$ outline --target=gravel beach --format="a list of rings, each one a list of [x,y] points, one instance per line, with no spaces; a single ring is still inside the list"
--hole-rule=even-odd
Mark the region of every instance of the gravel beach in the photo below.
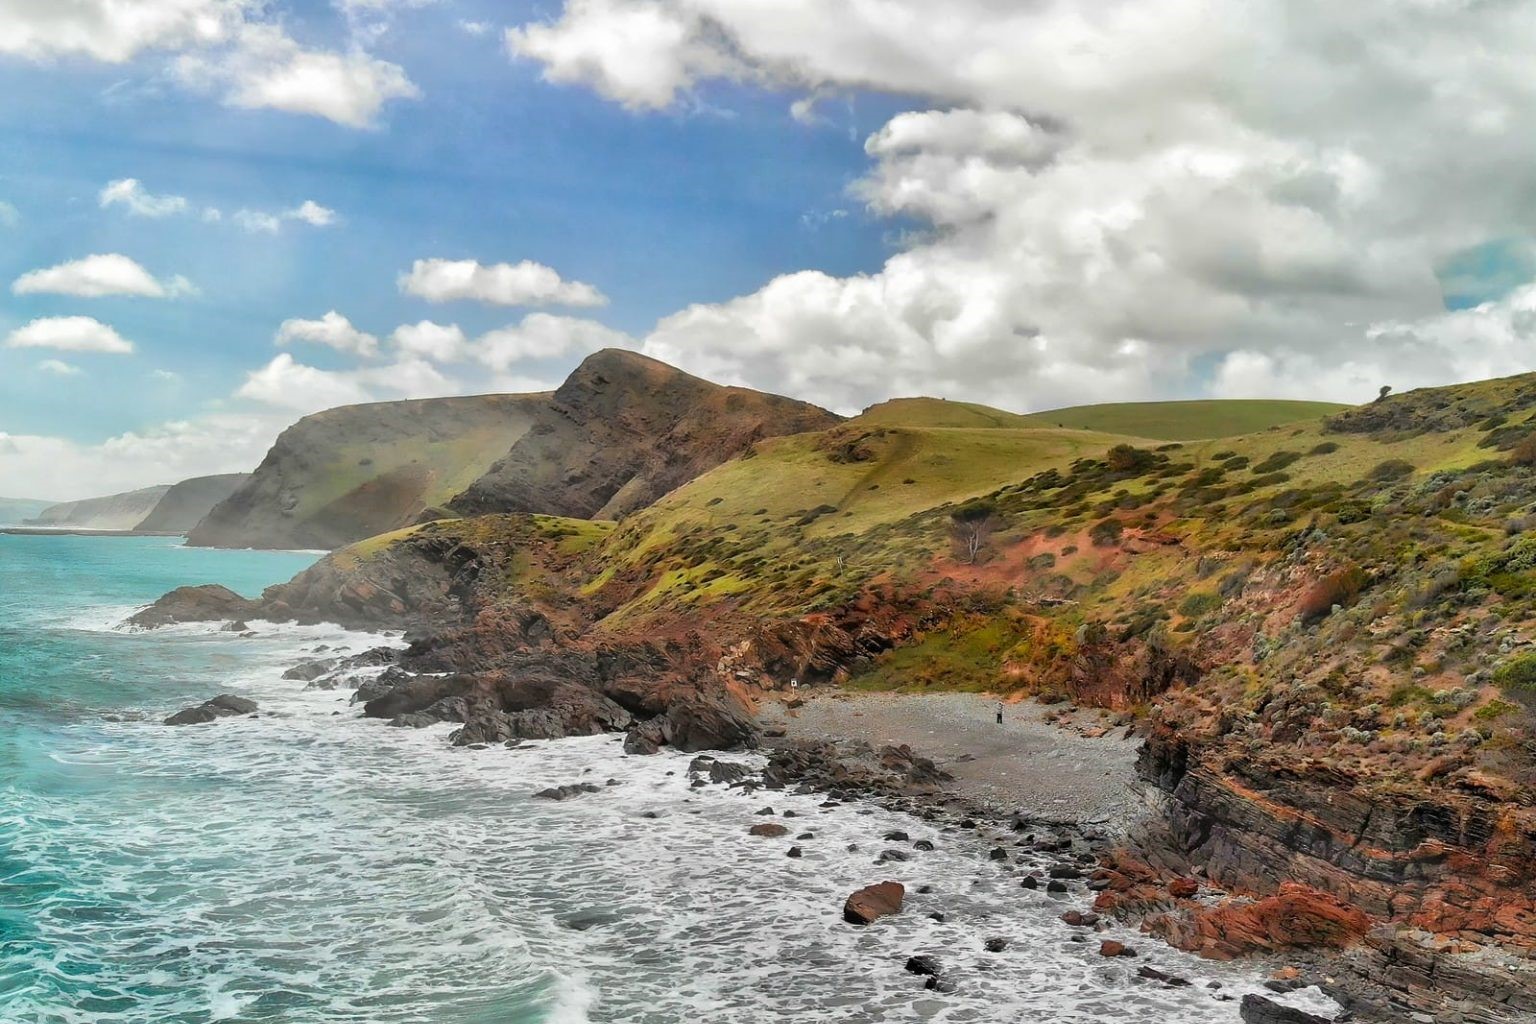
[[[762,709],[764,725],[784,727],[789,740],[856,740],[875,745],[907,745],[955,776],[955,792],[1003,811],[1018,810],[1039,819],[1099,825],[1112,832],[1123,832],[1148,809],[1133,771],[1138,741],[1124,738],[1121,728],[1093,740],[1043,720],[1046,711],[1033,701],[1006,705],[1003,725],[995,723],[996,699],[979,694],[859,694],[825,691],[805,694],[803,706],[791,710],[775,700]]]

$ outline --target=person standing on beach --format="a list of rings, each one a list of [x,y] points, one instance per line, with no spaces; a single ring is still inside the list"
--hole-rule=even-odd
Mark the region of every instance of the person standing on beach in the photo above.
[[[996,707],[996,721],[999,725],[1003,724],[1004,714],[1004,706],[1003,702],[999,701]]]

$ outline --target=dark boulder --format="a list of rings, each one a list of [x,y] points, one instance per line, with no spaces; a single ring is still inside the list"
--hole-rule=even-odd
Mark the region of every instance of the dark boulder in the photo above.
[[[590,783],[578,783],[547,788],[534,794],[534,799],[544,799],[556,801],[562,801],[588,794],[600,792],[602,788]]]
[[[673,747],[685,752],[716,750],[752,749],[758,745],[760,733],[746,706],[736,698],[728,696],[716,698],[698,696],[674,703],[668,708],[663,721],[663,733],[666,740]]]
[[[258,705],[253,701],[233,695],[220,695],[200,705],[186,708],[166,718],[163,724],[173,726],[200,724],[214,721],[220,718],[253,714],[257,711]]]
[[[463,718],[465,726],[453,734],[450,741],[461,746],[484,742],[503,742],[508,739],[552,739],[624,731],[634,723],[630,713],[604,695],[581,684],[568,683],[556,686],[541,705],[517,710],[507,710],[504,693],[487,700],[471,699]]]
[[[284,672],[281,678],[288,680],[311,682],[332,671],[339,665],[338,659],[331,659],[318,659],[302,663]]]
[[[377,676],[361,680],[357,686],[351,700],[353,704],[366,704],[384,697],[403,684],[418,678],[398,668],[391,667]]]
[[[1245,1024],[1332,1024],[1331,1019],[1277,1003],[1260,995],[1250,994],[1243,996],[1240,1006],[1240,1017]]]
[[[929,955],[918,955],[909,958],[905,965],[905,971],[921,976],[938,976],[941,971],[941,964],[937,957]]]
[[[626,733],[623,749],[626,754],[643,756],[658,754],[661,743],[665,740],[662,723],[658,718],[633,724]]]
[[[163,596],[147,608],[127,619],[127,625],[145,629],[154,629],[175,623],[237,621],[258,617],[260,606],[226,587],[211,584],[178,588]]]

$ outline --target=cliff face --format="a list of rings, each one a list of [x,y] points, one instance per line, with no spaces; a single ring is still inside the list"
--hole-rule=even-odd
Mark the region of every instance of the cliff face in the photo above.
[[[135,530],[172,488],[169,484],[104,497],[64,503],[47,508],[23,525],[66,529],[124,531]]]
[[[174,485],[162,498],[147,517],[135,528],[146,532],[185,533],[193,529],[214,507],[227,498],[249,478],[249,474],[229,474],[190,479]]]
[[[452,510],[465,516],[507,511],[529,511],[580,518],[615,519],[647,506],[671,490],[748,449],[756,440],[825,429],[840,421],[837,416],[809,404],[745,389],[722,387],[634,353],[608,349],[587,359],[554,394],[548,414],[482,477],[451,503]]]
[[[481,474],[536,422],[547,395],[467,397],[384,403],[338,408],[304,418],[284,432],[250,478],[210,512],[189,534],[188,543],[197,546],[275,548],[333,548],[410,524],[429,510],[446,502]]]

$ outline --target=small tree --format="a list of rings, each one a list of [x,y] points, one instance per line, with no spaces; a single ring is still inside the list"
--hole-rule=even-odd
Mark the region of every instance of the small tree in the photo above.
[[[1378,395],[1375,401],[1379,402],[1383,400],[1391,393],[1393,389],[1391,385],[1384,385],[1380,387]]]
[[[982,553],[986,550],[991,538],[1002,524],[996,508],[991,502],[977,501],[960,507],[951,513],[950,533],[959,557],[965,560],[967,564],[975,564]]]

